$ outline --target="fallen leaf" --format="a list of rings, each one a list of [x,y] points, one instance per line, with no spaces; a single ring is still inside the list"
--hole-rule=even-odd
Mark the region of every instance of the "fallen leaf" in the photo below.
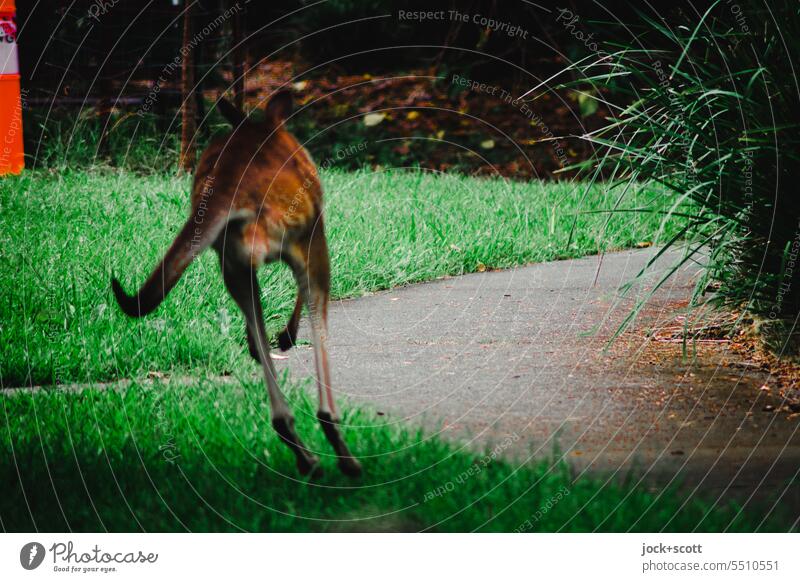
[[[488,140],[482,141],[480,144],[481,148],[486,149],[492,149],[495,147],[495,143],[493,140],[489,139]]]
[[[416,119],[420,116],[420,113],[417,111],[411,111],[407,113],[406,118],[408,121]]]
[[[372,127],[377,125],[381,123],[385,118],[387,116],[383,113],[369,113],[364,116],[363,121],[364,125],[368,127]]]

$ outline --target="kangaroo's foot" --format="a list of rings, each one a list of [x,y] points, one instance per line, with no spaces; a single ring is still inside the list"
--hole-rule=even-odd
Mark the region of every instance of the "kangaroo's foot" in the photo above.
[[[314,477],[321,475],[322,471],[317,456],[310,452],[300,440],[295,431],[293,418],[287,418],[279,417],[272,420],[273,427],[281,439],[292,451],[295,455],[297,468],[301,475],[306,476],[310,475]]]
[[[296,330],[290,330],[287,326],[278,336],[278,346],[282,351],[286,351],[292,348],[296,343],[297,338],[297,334]]]
[[[353,457],[341,436],[338,427],[338,420],[333,419],[330,413],[325,411],[319,411],[317,417],[320,423],[324,433],[334,449],[337,455],[337,463],[339,468],[342,473],[350,477],[359,477],[362,473],[362,468],[360,463]]]

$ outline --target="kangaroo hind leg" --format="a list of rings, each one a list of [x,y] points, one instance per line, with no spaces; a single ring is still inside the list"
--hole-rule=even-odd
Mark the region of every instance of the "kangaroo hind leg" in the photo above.
[[[253,343],[264,374],[270,401],[272,424],[281,439],[295,455],[298,469],[303,476],[318,471],[318,459],[301,441],[294,428],[294,417],[288,404],[277,383],[276,372],[270,356],[270,349],[265,330],[259,288],[255,270],[250,265],[241,263],[236,257],[227,254],[221,256],[222,269],[225,285],[236,303],[243,313],[247,324],[248,336]]]
[[[324,237],[319,226],[311,239],[308,250],[295,259],[292,266],[301,296],[306,302],[310,318],[312,337],[316,366],[319,407],[317,416],[326,437],[332,446],[337,456],[339,469],[346,475],[355,477],[361,475],[361,465],[352,455],[339,430],[340,419],[336,409],[331,386],[327,347],[327,315],[329,295],[329,259]]]

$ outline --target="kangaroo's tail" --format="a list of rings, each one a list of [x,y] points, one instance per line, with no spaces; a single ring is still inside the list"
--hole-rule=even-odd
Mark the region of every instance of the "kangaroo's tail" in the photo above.
[[[112,278],[112,288],[117,301],[123,312],[132,317],[141,317],[148,314],[157,308],[178,281],[189,264],[207,248],[219,235],[228,222],[234,217],[224,208],[197,208],[189,218],[159,264],[135,296],[131,296],[126,293],[116,278]]]

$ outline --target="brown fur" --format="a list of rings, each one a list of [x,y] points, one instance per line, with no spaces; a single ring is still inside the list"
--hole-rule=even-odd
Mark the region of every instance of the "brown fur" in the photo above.
[[[165,256],[135,297],[128,296],[115,278],[112,282],[114,293],[123,311],[134,318],[145,315],[155,309],[177,282],[192,260],[211,245],[219,256],[225,286],[245,315],[249,351],[263,367],[272,407],[273,425],[282,439],[296,455],[299,469],[305,474],[316,470],[317,460],[296,435],[292,415],[278,387],[265,335],[256,270],[267,262],[282,260],[290,266],[298,284],[298,298],[291,319],[279,337],[280,348],[287,349],[294,344],[303,303],[309,308],[316,360],[320,403],[319,420],[338,457],[341,470],[350,475],[360,474],[360,466],[350,453],[340,435],[329,375],[326,345],[327,314],[330,274],[322,211],[322,191],[316,169],[307,152],[285,128],[284,121],[291,111],[291,97],[286,91],[273,96],[266,109],[264,122],[251,122],[224,99],[218,108],[234,126],[233,132],[212,140],[198,163],[191,194],[191,215]]]

